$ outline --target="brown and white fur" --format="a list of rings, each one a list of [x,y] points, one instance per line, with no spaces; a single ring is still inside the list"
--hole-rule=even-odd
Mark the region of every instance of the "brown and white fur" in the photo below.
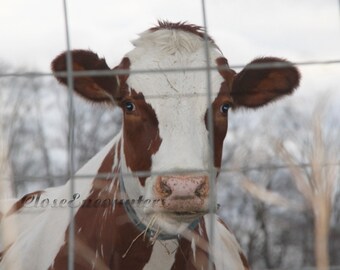
[[[255,69],[248,65],[239,74],[229,68],[228,62],[210,37],[208,43],[211,67],[217,67],[211,73],[212,104],[208,104],[206,71],[191,71],[185,69],[207,67],[207,61],[203,33],[200,27],[184,23],[159,22],[159,25],[144,32],[133,43],[135,48],[124,56],[121,62],[115,69],[130,71],[132,73],[113,76],[87,76],[74,78],[74,90],[84,98],[96,103],[105,103],[120,107],[123,112],[123,123],[121,131],[108,145],[78,171],[74,178],[76,192],[70,197],[70,183],[30,194],[3,208],[2,228],[7,229],[3,238],[0,269],[24,269],[29,270],[66,269],[68,258],[69,208],[73,206],[75,226],[75,269],[208,269],[209,252],[215,269],[248,269],[247,261],[233,235],[215,213],[209,213],[209,195],[211,182],[217,179],[209,179],[209,136],[213,134],[214,148],[213,166],[217,169],[221,166],[222,148],[228,125],[228,109],[257,108],[293,92],[299,83],[300,77],[298,70],[285,60],[273,57],[266,57],[253,60],[250,64],[266,64],[263,69]],[[109,71],[106,62],[91,51],[73,50],[72,55],[74,71],[98,70]],[[52,63],[53,72],[66,71],[66,53],[61,53]],[[207,109],[212,105],[213,133],[209,132]],[[210,220],[214,220],[214,239],[209,238]],[[267,65],[273,62],[285,65],[279,69]],[[161,71],[156,73],[134,72],[148,69]],[[66,77],[56,76],[62,84],[67,84]],[[176,72],[164,72],[175,68],[182,68]],[[85,175],[98,175],[91,178]]]

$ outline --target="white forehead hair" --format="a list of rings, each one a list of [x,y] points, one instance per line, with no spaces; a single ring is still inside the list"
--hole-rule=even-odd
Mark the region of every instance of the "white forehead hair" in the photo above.
[[[205,49],[205,41],[199,36],[190,32],[172,29],[162,29],[155,31],[147,31],[141,34],[140,38],[132,42],[136,47],[126,55],[131,60],[130,70],[152,70],[185,69],[177,72],[135,73],[130,74],[127,82],[129,86],[137,92],[142,92],[146,101],[154,109],[159,122],[159,130],[162,143],[158,152],[153,156],[152,169],[157,170],[171,169],[179,164],[186,164],[186,168],[201,168],[206,163],[206,156],[208,152],[208,132],[205,125],[204,118],[208,107],[207,92],[207,75],[206,70],[190,71],[190,68],[205,68],[207,64]],[[218,94],[223,78],[217,71],[211,71],[212,82],[211,87],[213,101]],[[215,67],[217,58],[223,56],[213,42],[209,40],[210,66]],[[192,157],[189,161],[188,154]],[[174,158],[166,158],[167,155]],[[179,152],[184,153],[179,156]]]
[[[155,31],[149,30],[142,33],[139,38],[132,42],[135,48],[125,55],[129,58],[131,65],[130,70],[165,70],[164,72],[131,74],[128,80],[129,86],[138,92],[142,92],[147,98],[151,96],[178,95],[207,94],[207,75],[205,70],[197,71],[190,71],[190,68],[207,68],[206,44],[203,38],[196,34],[190,32],[177,29],[160,29]],[[223,56],[213,41],[208,40],[209,53],[210,59],[210,67],[216,67],[216,59]],[[217,71],[212,71],[212,91],[215,95],[219,92],[220,84],[223,80]],[[173,70],[179,69],[178,73],[173,71],[167,72],[168,69]]]

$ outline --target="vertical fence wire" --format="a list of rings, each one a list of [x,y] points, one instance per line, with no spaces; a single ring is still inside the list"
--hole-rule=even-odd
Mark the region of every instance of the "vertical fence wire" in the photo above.
[[[216,175],[214,167],[214,136],[213,113],[212,101],[211,80],[211,73],[210,58],[209,47],[210,43],[208,35],[207,19],[206,12],[205,0],[202,0],[201,4],[202,10],[203,21],[204,31],[205,55],[206,59],[206,86],[207,92],[208,114],[207,113],[208,120],[209,142],[209,151],[208,155],[209,159],[208,167],[209,179],[209,187],[210,185],[209,194],[209,202],[210,224],[208,234],[209,242],[211,243],[209,246],[209,260],[208,269],[210,270],[214,269],[213,249],[214,245],[214,241],[215,217],[214,213],[216,205],[215,200],[215,179],[214,179]]]
[[[68,170],[70,190],[70,200],[74,192],[74,180],[75,180],[73,176],[74,172],[74,121],[75,115],[74,110],[73,87],[74,82],[73,73],[72,61],[71,46],[69,30],[69,26],[67,5],[66,0],[63,0],[63,8],[65,28],[66,44],[66,56],[67,74],[68,96],[68,156],[67,160],[68,166]],[[69,215],[70,221],[69,225],[68,246],[68,270],[74,270],[74,248],[75,240],[74,225],[74,211],[73,207],[69,207]]]

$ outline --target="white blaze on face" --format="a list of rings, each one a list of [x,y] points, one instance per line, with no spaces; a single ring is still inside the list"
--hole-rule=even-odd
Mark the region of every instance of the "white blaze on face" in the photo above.
[[[200,170],[207,169],[208,159],[208,132],[206,128],[204,118],[208,107],[207,96],[207,75],[205,70],[200,71],[189,71],[131,74],[128,80],[128,85],[137,92],[142,92],[147,103],[151,105],[155,112],[159,123],[159,130],[162,141],[160,148],[152,158],[152,171]],[[206,67],[205,43],[200,37],[188,32],[169,30],[159,30],[155,32],[146,32],[142,34],[140,39],[134,42],[137,47],[127,55],[131,62],[130,70],[141,70],[150,69],[154,70],[184,68],[188,69]],[[212,83],[213,99],[216,97],[223,79],[217,71],[212,71]],[[222,56],[214,45],[210,45],[211,66],[216,66],[215,59]]]

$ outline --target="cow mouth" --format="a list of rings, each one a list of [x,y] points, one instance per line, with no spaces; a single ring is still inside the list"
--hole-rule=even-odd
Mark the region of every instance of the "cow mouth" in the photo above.
[[[205,215],[208,212],[206,211],[173,211],[175,212],[170,212],[167,214],[180,217],[195,217],[193,218]]]
[[[179,222],[192,222],[192,221],[201,217],[208,213],[208,211],[163,211],[157,213],[162,215],[161,216],[167,219],[170,219]]]
[[[195,219],[199,218],[209,213],[209,212],[212,213],[208,208],[204,207],[203,208],[193,209],[167,209],[165,208],[147,209],[144,213],[150,216],[156,215],[165,219],[180,222],[190,222]],[[216,209],[212,212],[215,213]]]
[[[200,212],[187,211],[189,212],[174,212],[175,215],[181,216],[185,215],[184,216],[192,215],[196,215]]]

